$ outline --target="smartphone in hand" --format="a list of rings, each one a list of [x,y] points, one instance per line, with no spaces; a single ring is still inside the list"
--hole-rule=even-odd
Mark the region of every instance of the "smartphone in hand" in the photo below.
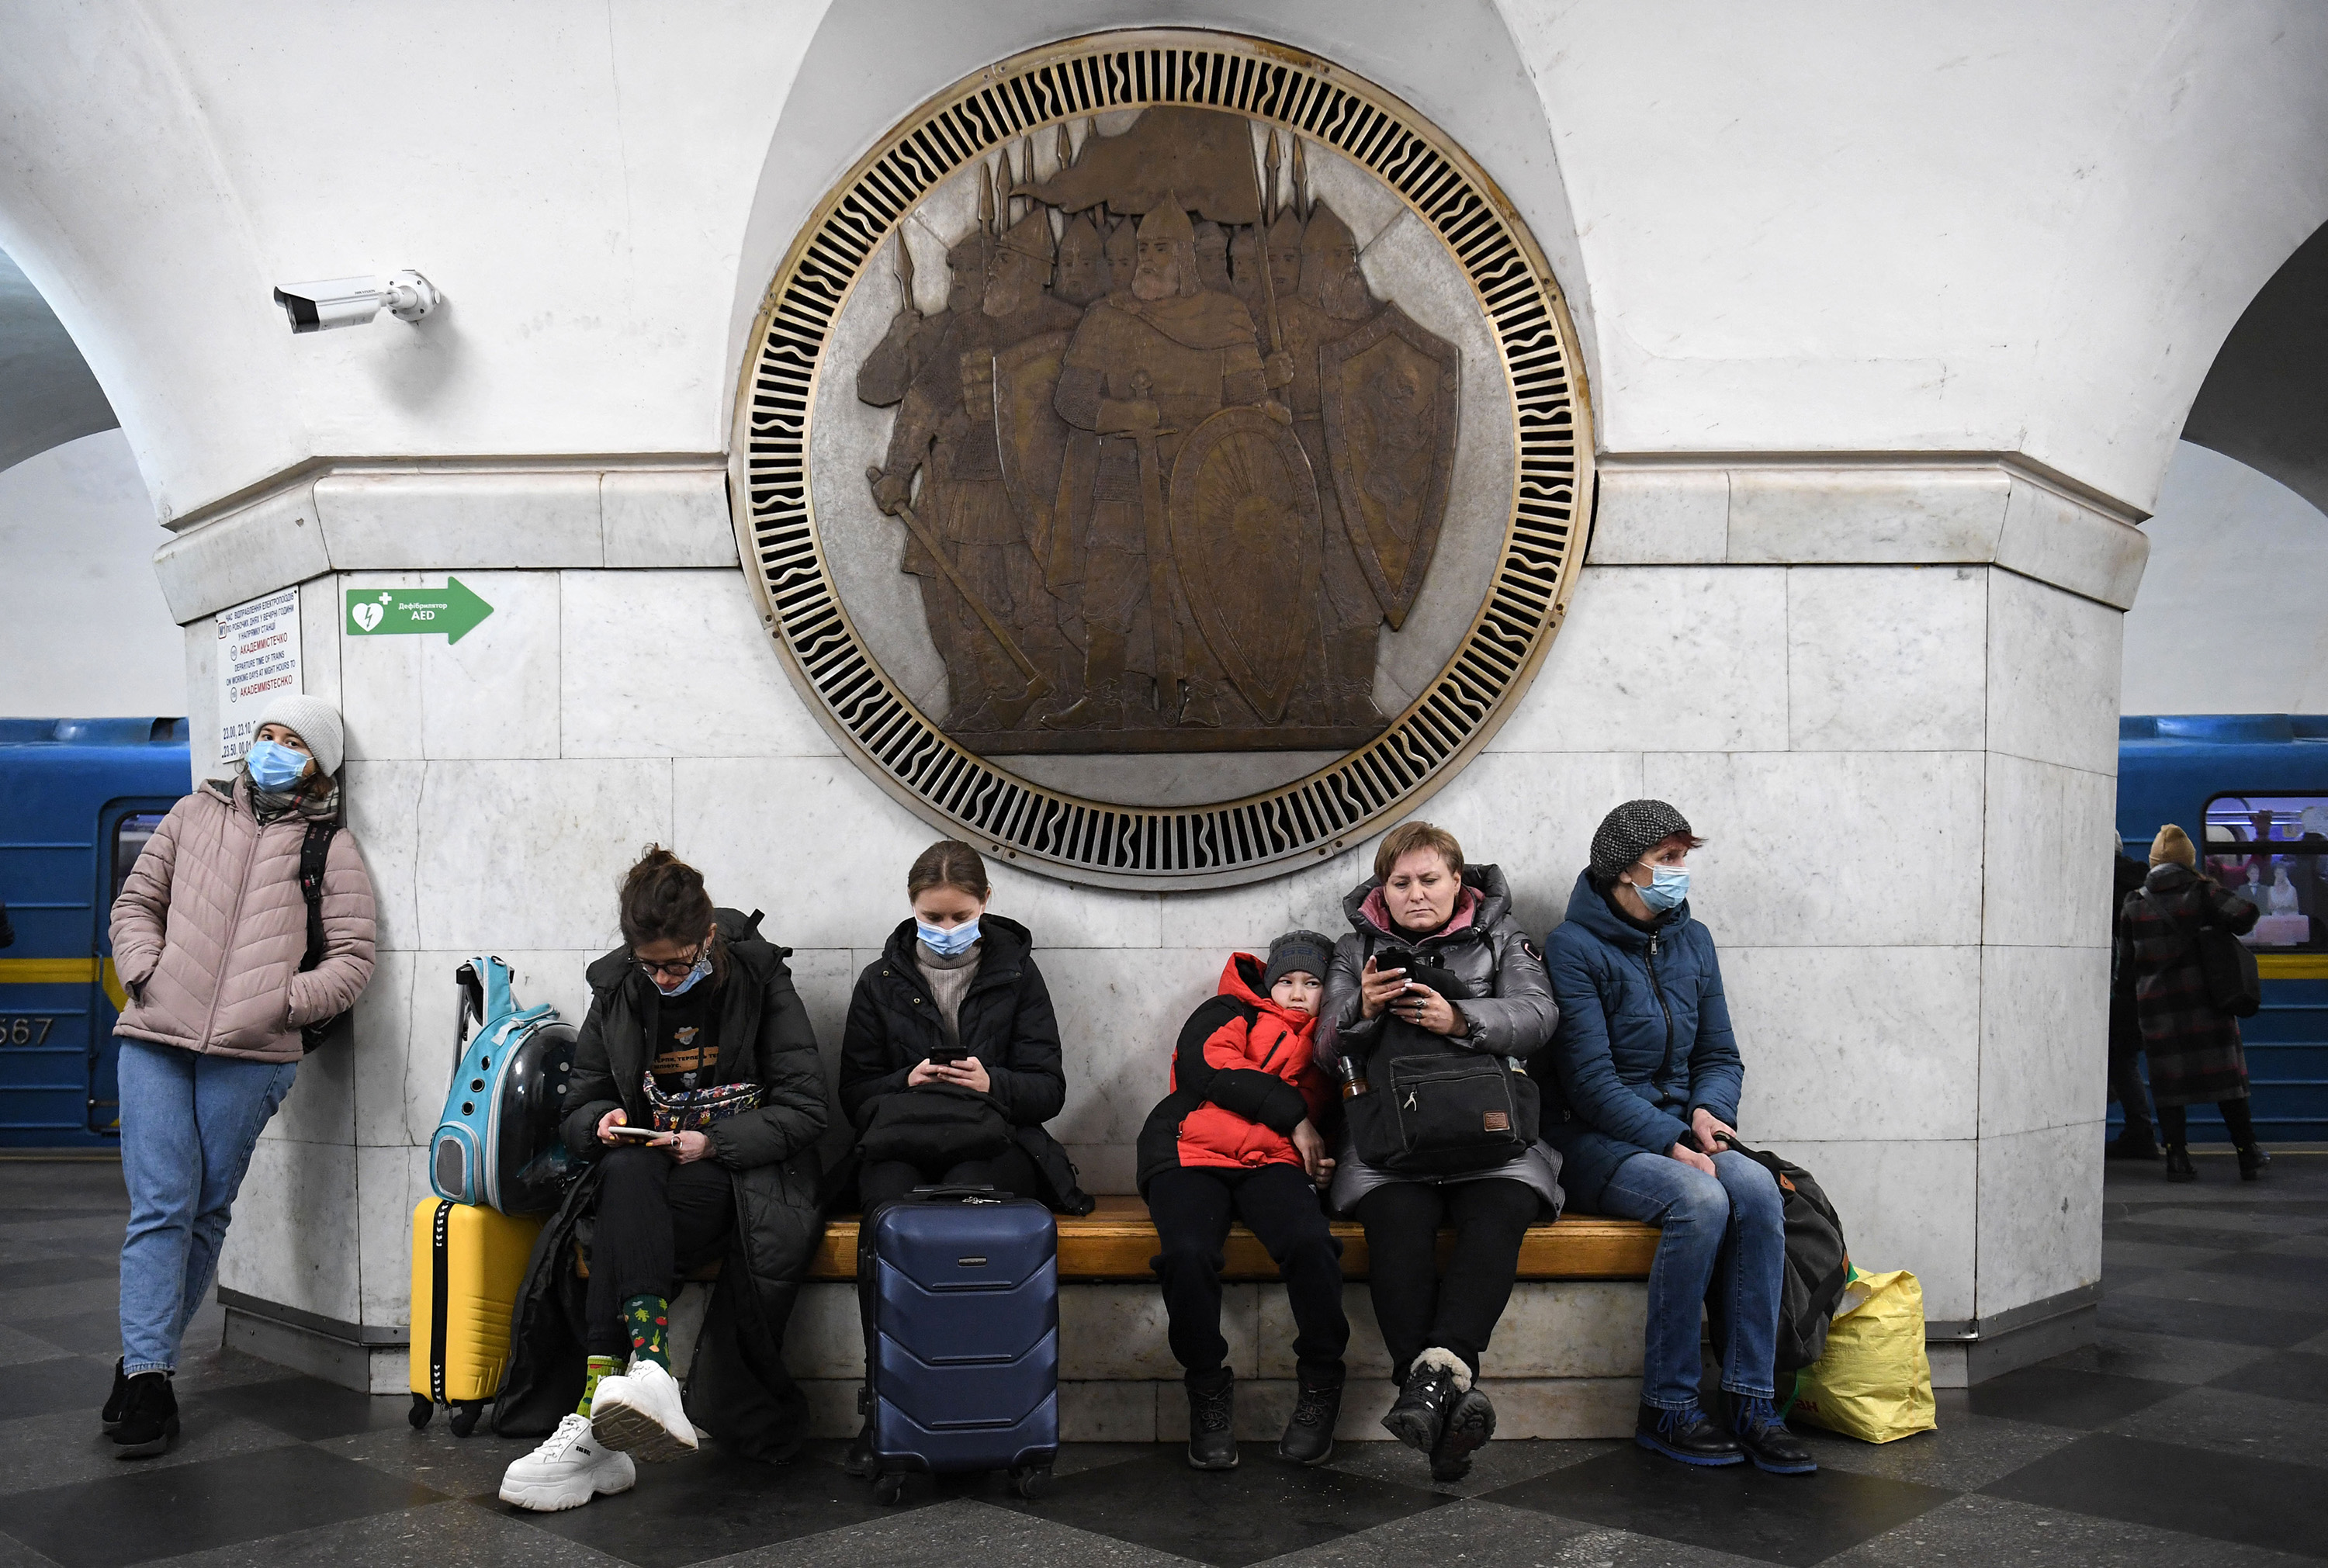
[[[662,1131],[650,1127],[638,1127],[624,1124],[605,1129],[606,1135],[616,1139],[643,1143],[649,1142],[666,1136]]]

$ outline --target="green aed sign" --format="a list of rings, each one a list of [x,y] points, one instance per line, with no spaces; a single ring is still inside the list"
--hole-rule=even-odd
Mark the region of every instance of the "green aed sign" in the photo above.
[[[423,634],[444,633],[448,645],[458,641],[493,613],[493,607],[455,578],[448,577],[443,588],[351,588],[346,591],[346,633],[352,635]]]

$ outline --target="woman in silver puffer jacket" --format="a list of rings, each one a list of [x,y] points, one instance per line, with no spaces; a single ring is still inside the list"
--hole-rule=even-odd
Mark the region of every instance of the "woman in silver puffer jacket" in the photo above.
[[[350,1009],[369,982],[374,964],[374,891],[355,840],[341,825],[342,718],[322,699],[287,693],[263,709],[251,749],[230,779],[211,779],[173,806],[134,865],[111,911],[114,959],[128,1003],[117,1028],[122,1159],[131,1210],[121,1257],[119,1310],[123,1350],[103,1418],[123,1459],[165,1452],[179,1426],[170,1381],[186,1324],[208,1293],[234,1200],[262,1130],[291,1087],[303,1050],[303,1028]],[[311,832],[330,832],[321,888],[322,954],[308,969],[309,925],[301,878],[302,848]]]

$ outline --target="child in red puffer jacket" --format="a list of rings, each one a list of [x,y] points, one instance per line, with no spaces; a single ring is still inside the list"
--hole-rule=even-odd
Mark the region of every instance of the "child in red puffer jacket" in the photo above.
[[[1312,1054],[1317,1014],[1334,946],[1331,937],[1298,930],[1273,941],[1266,962],[1240,952],[1224,966],[1218,994],[1195,1010],[1180,1032],[1173,1061],[1172,1091],[1152,1112],[1139,1141],[1139,1182],[1159,1235],[1160,1253],[1152,1264],[1163,1286],[1172,1352],[1184,1367],[1190,1406],[1188,1462],[1200,1469],[1234,1469],[1234,1381],[1219,1327],[1222,1253],[1233,1216],[1252,1229],[1278,1264],[1296,1323],[1297,1403],[1278,1450],[1282,1457],[1314,1466],[1329,1457],[1341,1394],[1348,1326],[1341,1307],[1340,1251],[1318,1194],[1333,1171],[1319,1126],[1335,1097]]]

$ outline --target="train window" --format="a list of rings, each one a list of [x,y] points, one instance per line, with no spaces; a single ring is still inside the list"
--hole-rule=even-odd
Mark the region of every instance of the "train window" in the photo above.
[[[127,813],[116,823],[111,859],[111,898],[117,898],[130,871],[164,818],[163,812]]]
[[[2224,794],[2210,799],[2205,809],[2205,869],[2220,884],[2254,903],[2261,914],[2257,927],[2245,940],[2258,950],[2328,952],[2328,794]]]

